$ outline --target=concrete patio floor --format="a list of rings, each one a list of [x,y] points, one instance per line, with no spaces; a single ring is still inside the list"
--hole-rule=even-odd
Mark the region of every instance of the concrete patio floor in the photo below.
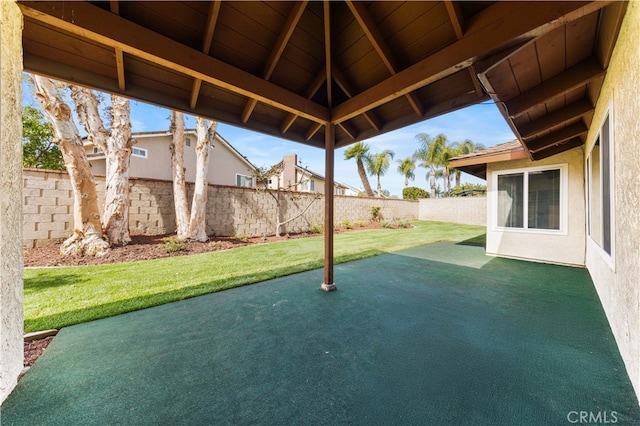
[[[319,291],[323,271],[312,271],[75,326],[64,328],[2,406],[1,425],[180,424],[313,424],[518,425],[575,424],[583,412],[600,418],[601,423],[640,424],[640,409],[587,270],[487,257],[480,246],[442,242],[336,266],[337,293]]]

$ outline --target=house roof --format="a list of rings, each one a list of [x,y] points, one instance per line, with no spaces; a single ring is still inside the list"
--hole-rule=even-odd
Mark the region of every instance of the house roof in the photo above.
[[[530,157],[541,158],[583,143],[627,3],[606,1],[527,2],[449,1],[397,2],[393,1],[253,2],[204,1],[200,2],[48,1],[18,1],[24,16],[24,69],[33,72],[112,92],[317,147],[325,147],[325,129],[335,124],[335,147],[339,147],[493,98]]]
[[[453,167],[480,178],[486,180],[486,164],[495,162],[512,160],[517,159],[528,158],[527,152],[520,141],[515,140],[510,142],[499,144],[488,148],[450,159],[449,164]]]

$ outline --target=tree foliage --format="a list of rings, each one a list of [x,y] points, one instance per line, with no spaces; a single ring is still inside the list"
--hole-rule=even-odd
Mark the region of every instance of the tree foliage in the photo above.
[[[398,159],[397,161],[398,165],[397,170],[400,174],[404,176],[405,180],[404,179],[405,187],[408,187],[409,180],[415,180],[415,170],[416,166],[414,158],[408,157],[402,160]]]
[[[65,167],[62,154],[59,148],[54,141],[54,135],[51,127],[51,123],[45,121],[44,116],[40,110],[31,106],[26,106],[23,110],[23,167],[32,168],[37,168],[53,170],[65,170]]]
[[[390,150],[384,150],[383,152],[372,154],[365,158],[367,169],[371,175],[377,176],[377,191],[379,197],[383,195],[381,186],[380,177],[384,175],[389,168],[391,160],[394,156],[394,152]]]
[[[403,199],[410,200],[417,200],[421,198],[430,198],[430,196],[429,192],[421,188],[417,187],[407,187],[403,189]]]

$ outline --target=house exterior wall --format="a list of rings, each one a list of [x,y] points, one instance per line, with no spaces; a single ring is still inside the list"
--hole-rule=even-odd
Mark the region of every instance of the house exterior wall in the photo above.
[[[501,256],[554,263],[584,266],[585,228],[584,176],[583,161],[583,149],[579,147],[545,159],[533,162],[527,159],[500,162],[487,164],[487,237],[486,248],[487,254]],[[494,186],[494,174],[498,171],[567,164],[568,187],[567,214],[569,214],[566,232],[562,233],[556,233],[529,231],[521,231],[513,228],[508,230],[497,229],[495,225],[496,221],[494,210],[498,190]]]
[[[586,264],[598,293],[636,393],[640,395],[640,191],[640,168],[638,145],[640,138],[640,8],[640,2],[629,2],[628,7],[601,92],[585,148],[584,167],[586,167],[586,159],[596,139],[600,124],[608,112],[612,129],[613,174],[612,211],[614,225],[612,234],[614,247],[611,260],[591,238],[587,236],[586,253]]]
[[[74,201],[67,172],[25,169],[23,173],[24,197],[24,213],[22,217],[24,233],[23,246],[27,249],[58,242],[69,236],[73,227],[72,205]],[[276,202],[267,191],[233,186],[209,185],[208,199],[207,234],[221,236],[245,235],[250,236],[270,235],[275,233]],[[130,178],[130,230],[133,235],[160,235],[175,233],[175,215],[171,181],[136,178]],[[335,196],[334,217],[338,225],[347,220],[353,223],[370,220],[372,206],[379,206],[384,219],[389,220],[397,219],[414,220],[418,218],[418,202],[406,200]],[[322,195],[287,191],[271,191],[281,199],[282,219],[292,217],[311,203],[306,213],[283,227],[282,233],[309,232],[313,225],[322,225],[324,218],[324,201]],[[104,176],[96,176],[99,202],[104,203]],[[193,184],[188,184],[188,197],[192,196]]]
[[[487,224],[487,197],[458,197],[419,199],[419,219],[422,220],[436,221],[483,226]]]
[[[132,154],[130,164],[130,173],[132,177],[138,177],[165,180],[172,180],[170,142],[171,144],[171,135],[147,135],[135,136],[136,140],[135,148],[147,149],[147,159]],[[222,142],[217,137],[209,154],[209,162],[208,179],[209,183],[220,185],[236,185],[236,175],[254,176],[254,172],[248,164],[241,159]],[[184,135],[190,139],[190,147],[185,144],[184,159],[186,173],[185,177],[187,182],[195,182],[196,147],[197,139],[195,133],[188,132]],[[93,174],[105,174],[106,170],[105,158],[91,160]],[[93,154],[93,145],[88,145],[86,149],[88,154]]]
[[[0,184],[4,191],[0,199],[0,384],[0,403],[4,400],[14,387],[23,368],[23,288],[22,229],[20,225],[22,218],[21,185],[22,150],[22,111],[21,98],[22,76],[22,35],[23,17],[15,1],[0,1]]]

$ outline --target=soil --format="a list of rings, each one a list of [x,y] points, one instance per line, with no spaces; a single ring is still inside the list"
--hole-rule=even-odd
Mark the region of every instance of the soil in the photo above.
[[[321,235],[310,233],[302,233],[300,234],[284,234],[279,237],[274,236],[252,237],[210,237],[209,242],[184,242],[181,250],[173,252],[167,251],[165,239],[172,237],[167,235],[157,236],[132,236],[132,242],[125,246],[112,248],[108,253],[101,257],[79,256],[73,256],[61,257],[60,252],[60,244],[53,244],[42,247],[24,250],[24,267],[45,267],[91,265],[147,260],[166,257],[187,255],[217,251],[254,244],[262,244],[275,241]],[[55,336],[51,336],[38,340],[24,342],[24,367],[30,367],[45,350]],[[358,230],[382,228],[381,223],[369,223],[361,225],[355,225],[349,229],[343,228],[336,229],[336,233]]]

